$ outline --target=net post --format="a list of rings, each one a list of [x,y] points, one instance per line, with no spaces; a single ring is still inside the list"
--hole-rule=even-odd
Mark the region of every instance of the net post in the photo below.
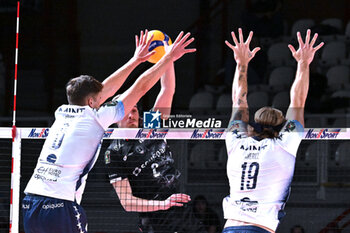
[[[13,134],[15,129],[15,137],[13,138],[12,149],[12,157],[11,180],[11,187],[10,208],[10,228],[9,232],[12,233],[18,233],[19,231],[19,221],[20,199],[20,173],[21,153],[21,131],[15,127],[11,129]]]

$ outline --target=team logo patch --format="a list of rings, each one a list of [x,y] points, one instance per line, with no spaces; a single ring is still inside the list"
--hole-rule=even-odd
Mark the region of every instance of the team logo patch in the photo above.
[[[288,124],[286,126],[285,131],[288,132],[294,131],[294,130],[296,127],[295,123],[292,121],[288,122]]]
[[[110,159],[110,152],[108,149],[105,153],[105,164],[110,164],[111,160]]]
[[[48,154],[47,161],[51,163],[55,163],[57,159],[56,155],[52,154],[50,154],[49,156]]]
[[[143,128],[149,128],[147,129],[154,128],[160,128],[160,124],[161,120],[160,119],[161,113],[157,110],[156,112],[152,111],[148,112],[144,112],[143,117]]]

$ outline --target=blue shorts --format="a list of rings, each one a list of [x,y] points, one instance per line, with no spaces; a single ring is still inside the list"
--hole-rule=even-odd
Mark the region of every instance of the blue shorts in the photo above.
[[[268,231],[259,227],[255,226],[230,226],[232,227],[228,227],[224,228],[224,229],[222,233],[269,233]]]
[[[87,218],[84,210],[81,206],[74,202],[70,201],[47,197],[35,195],[28,195],[23,199],[22,203],[23,221],[24,229],[26,233],[87,233]]]

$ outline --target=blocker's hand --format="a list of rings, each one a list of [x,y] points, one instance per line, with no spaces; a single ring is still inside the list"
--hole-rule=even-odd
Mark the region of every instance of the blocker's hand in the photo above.
[[[231,33],[235,45],[230,44],[226,39],[225,44],[234,51],[234,59],[236,60],[237,64],[241,64],[245,65],[249,63],[249,62],[255,55],[260,49],[260,47],[254,48],[251,52],[249,48],[249,47],[253,34],[251,30],[246,41],[244,43],[242,30],[240,27],[238,31],[239,33],[239,43],[233,31]]]
[[[134,55],[134,58],[138,60],[140,62],[144,62],[148,60],[155,52],[154,50],[150,52],[148,51],[151,41],[152,43],[153,34],[149,40],[147,40],[148,35],[148,31],[146,28],[145,32],[141,31],[140,33],[140,37],[139,38],[136,34],[135,37],[135,41],[136,47]]]
[[[299,44],[299,50],[298,48],[297,52],[293,46],[289,44],[288,46],[293,56],[298,63],[304,63],[308,65],[311,63],[317,50],[319,50],[324,44],[324,42],[322,42],[315,47],[313,47],[315,43],[318,36],[316,32],[313,37],[313,38],[310,43],[311,30],[309,29],[308,28],[307,33],[305,40],[305,44],[302,39],[300,32],[297,32],[297,37]]]
[[[196,49],[194,48],[186,48],[188,45],[194,41],[194,39],[193,37],[189,39],[190,33],[187,33],[184,37],[184,32],[180,32],[173,44],[169,46],[165,46],[166,55],[172,56],[171,57],[173,61],[175,61],[182,57],[184,54],[188,53],[192,53],[196,51]]]

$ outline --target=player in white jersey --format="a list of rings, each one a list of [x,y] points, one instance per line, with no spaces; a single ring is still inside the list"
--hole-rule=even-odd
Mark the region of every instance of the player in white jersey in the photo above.
[[[223,233],[232,233],[275,232],[280,220],[284,215],[283,209],[288,197],[294,170],[295,160],[298,147],[302,139],[304,122],[304,108],[309,86],[309,66],[313,59],[315,52],[322,47],[323,43],[313,47],[317,38],[316,33],[310,42],[310,30],[308,30],[304,43],[298,31],[297,36],[300,48],[296,51],[292,45],[288,45],[297,63],[296,77],[290,91],[290,104],[285,118],[280,110],[270,107],[264,107],[255,112],[254,122],[249,122],[249,115],[247,99],[247,76],[248,64],[260,48],[256,48],[251,51],[248,47],[254,33],[250,32],[248,39],[244,42],[242,32],[239,28],[239,42],[232,31],[232,37],[235,45],[225,42],[233,51],[237,65],[232,87],[233,110],[229,125],[229,131],[226,137],[226,145],[228,154],[227,171],[230,187],[230,195],[223,199],[223,209],[226,222]]]
[[[136,35],[136,52],[131,60],[101,83],[92,77],[86,75],[80,76],[69,81],[66,88],[69,105],[62,105],[55,112],[56,119],[44,144],[32,176],[25,190],[26,196],[22,203],[24,227],[25,233],[68,233],[87,232],[87,221],[85,213],[80,203],[87,175],[96,161],[104,132],[110,125],[124,118],[125,113],[129,112],[143,95],[155,84],[171,64],[186,53],[194,52],[196,49],[185,49],[194,39],[188,39],[191,34],[181,32],[160,61],[142,74],[130,88],[120,96],[118,100],[99,106],[117,91],[134,68],[139,64],[147,60],[154,52],[148,51],[151,40],[147,41],[148,31],[142,32],[139,39]]]

